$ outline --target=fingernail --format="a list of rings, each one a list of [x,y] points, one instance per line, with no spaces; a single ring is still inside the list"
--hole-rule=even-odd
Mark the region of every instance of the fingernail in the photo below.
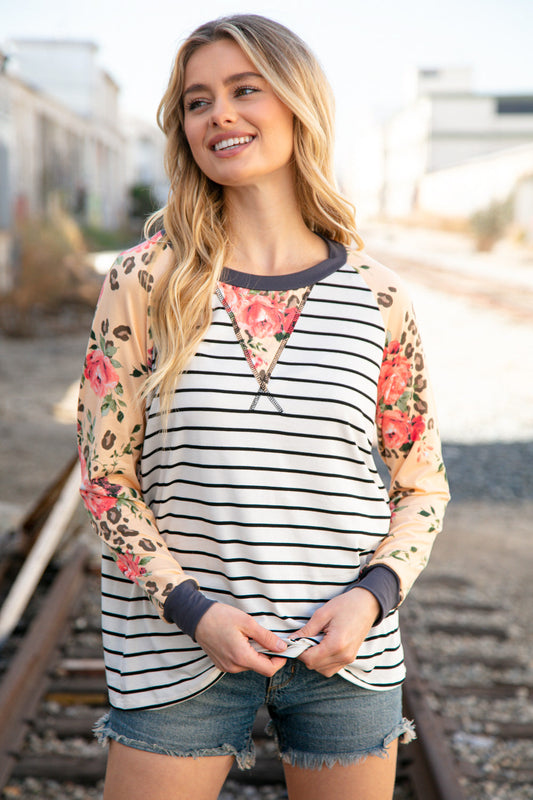
[[[287,647],[287,643],[282,640],[278,639],[276,643],[276,649],[280,652],[284,651]]]

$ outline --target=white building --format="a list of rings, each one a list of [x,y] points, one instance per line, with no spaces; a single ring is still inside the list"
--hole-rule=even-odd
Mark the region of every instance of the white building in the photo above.
[[[97,47],[92,42],[65,41],[17,40],[14,44],[9,73],[11,101],[11,125],[16,132],[11,172],[17,213],[32,215],[46,213],[46,204],[55,196],[60,195],[62,206],[76,213],[81,222],[112,230],[122,223],[126,211],[125,200],[123,157],[124,138],[119,127],[118,106],[119,88],[110,76],[98,66],[96,59]]]
[[[99,67],[96,60],[97,45],[91,41],[17,39],[12,44],[12,69],[20,80],[32,87],[45,92],[54,97],[64,106],[69,108],[81,117],[98,119],[113,126],[117,121],[116,97],[118,88],[110,76]]]
[[[125,138],[120,127],[118,108],[119,87],[111,77],[98,66],[96,59],[97,47],[89,42],[23,40],[10,44],[9,58],[0,52],[0,292],[8,290],[13,282],[13,232],[17,222],[45,216],[57,205],[74,215],[81,224],[112,230],[123,224],[128,210],[124,147]]]
[[[123,118],[121,124],[125,139],[126,148],[125,153],[125,179],[128,189],[140,185],[149,186],[155,205],[161,207],[167,203],[169,184],[164,168],[165,136],[158,127],[138,118],[128,116]]]
[[[533,142],[533,95],[505,96],[486,95],[473,92],[471,84],[471,70],[467,68],[445,68],[436,70],[418,69],[413,77],[409,102],[391,118],[384,128],[383,155],[383,174],[381,211],[388,217],[399,218],[408,216],[418,207],[420,183],[424,175],[460,164],[471,159]]]
[[[8,83],[5,73],[6,57],[0,50],[0,294],[10,288],[12,280],[11,265],[11,257],[12,239],[10,233],[12,220],[11,211],[11,191],[9,161],[9,155],[12,145],[12,134],[10,122]]]

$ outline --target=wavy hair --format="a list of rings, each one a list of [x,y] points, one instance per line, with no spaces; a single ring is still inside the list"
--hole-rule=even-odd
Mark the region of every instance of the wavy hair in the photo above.
[[[314,55],[300,38],[280,23],[255,14],[239,14],[220,18],[200,26],[184,41],[177,54],[167,89],[158,108],[158,124],[167,137],[165,164],[170,183],[168,204],[148,220],[145,231],[147,238],[163,226],[165,232],[160,244],[172,246],[173,266],[155,285],[151,303],[151,327],[156,353],[156,367],[144,386],[143,397],[157,393],[166,419],[177,381],[195,353],[211,322],[212,299],[229,249],[223,187],[210,180],[195,163],[185,135],[183,99],[185,69],[190,58],[202,46],[223,39],[233,40],[270,84],[275,93],[294,115],[294,160],[296,193],[303,219],[310,230],[336,241],[361,248],[362,242],[356,231],[354,207],[335,188],[333,164],[334,116],[333,95],[322,69]]]

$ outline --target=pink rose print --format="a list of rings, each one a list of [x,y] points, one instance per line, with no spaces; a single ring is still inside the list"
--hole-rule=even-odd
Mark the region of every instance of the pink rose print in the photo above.
[[[226,303],[237,318],[240,313],[243,304],[246,300],[243,293],[246,291],[241,288],[222,283],[221,285]]]
[[[401,346],[398,340],[391,340],[389,345],[385,347],[384,352],[384,359],[388,359],[390,357],[394,357],[400,354],[401,350]]]
[[[100,493],[96,490],[96,486],[93,483],[93,489],[89,491],[82,489],[81,494],[84,500],[85,505],[90,513],[94,518],[99,520],[104,514],[116,505],[116,499]]]
[[[410,435],[410,421],[406,413],[398,410],[386,410],[383,414],[381,423],[383,439],[386,446],[392,449],[398,448],[409,441]]]
[[[110,360],[99,348],[91,351],[87,357],[84,376],[89,380],[91,387],[97,396],[102,398],[117,385],[119,381],[119,377]]]
[[[411,420],[411,430],[410,437],[413,442],[419,440],[425,431],[426,425],[424,418],[420,415]]]
[[[291,333],[300,315],[298,308],[293,306],[294,307],[289,308],[284,311],[283,320],[283,328],[285,333]]]
[[[153,366],[154,360],[154,348],[152,347],[147,350],[147,368],[150,372],[151,371]]]
[[[85,458],[80,450],[80,462],[82,479],[80,488],[80,492],[87,509],[94,518],[99,520],[105,513],[116,505],[116,497],[109,494],[110,490],[114,490],[114,488],[105,478],[98,481],[90,481]]]
[[[146,574],[146,569],[140,565],[140,556],[134,557],[128,553],[124,554],[119,554],[117,558],[117,565],[121,572],[129,579],[137,583],[140,576]]]
[[[278,308],[273,305],[269,297],[260,295],[256,295],[247,306],[241,309],[239,316],[236,315],[239,325],[247,331],[251,337],[256,337],[260,338],[274,335],[281,330],[283,323],[283,317]]]
[[[262,367],[266,367],[266,363],[261,356],[253,354],[253,352],[252,351],[248,349],[253,365],[256,370],[258,370]]]
[[[384,361],[380,373],[378,388],[378,398],[383,401],[385,405],[393,405],[401,396],[404,392],[411,376],[411,367],[408,360],[403,356],[399,355],[390,360]]]

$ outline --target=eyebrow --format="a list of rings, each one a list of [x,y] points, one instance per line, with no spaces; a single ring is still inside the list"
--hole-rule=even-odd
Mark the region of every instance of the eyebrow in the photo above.
[[[259,78],[264,80],[264,78],[261,74],[251,71],[246,71],[244,72],[238,73],[231,75],[223,81],[223,85],[227,86],[238,81],[249,78]],[[183,93],[184,96],[192,92],[203,91],[208,91],[209,87],[205,84],[197,83],[188,87]]]

